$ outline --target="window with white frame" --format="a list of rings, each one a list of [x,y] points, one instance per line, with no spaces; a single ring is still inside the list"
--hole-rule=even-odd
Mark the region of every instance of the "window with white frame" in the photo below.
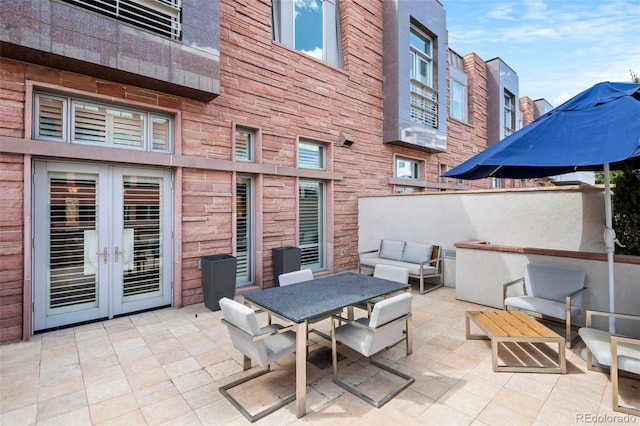
[[[508,91],[506,89],[504,92],[504,137],[507,137],[515,132],[515,125],[516,121],[515,112],[516,114],[515,105],[515,96]]]
[[[338,8],[338,0],[272,0],[272,30],[273,40],[334,66],[342,68],[342,60],[341,41]]]
[[[325,259],[325,237],[324,233],[325,225],[325,183],[320,181],[308,180],[300,180],[298,188],[299,192],[298,222],[299,244],[301,251],[301,266],[307,268],[314,270],[321,270],[326,268]]]
[[[402,157],[397,156],[395,163],[395,177],[399,178],[410,179],[420,179],[420,162],[419,160]]]
[[[306,140],[300,139],[298,145],[298,167],[303,168],[323,170],[327,167],[325,165],[326,161],[326,148],[324,144]]]
[[[255,147],[255,132],[252,130],[240,128],[237,128],[235,135],[235,159],[238,161],[244,161],[251,162],[255,161],[254,153]]]
[[[433,42],[431,38],[414,26],[410,28],[410,62],[411,98],[411,117],[414,122],[424,123],[434,128],[438,128],[438,98],[434,83]]]
[[[63,0],[66,2],[118,20],[169,38],[177,40],[181,39],[181,22],[182,0],[109,0],[105,1],[85,0]]]
[[[503,188],[503,179],[501,178],[492,178],[492,188],[496,189],[500,189]]]
[[[34,101],[34,125],[33,134],[35,139],[44,140],[132,149],[146,151],[169,152],[173,149],[173,117],[149,111],[94,101],[44,93],[36,93]]]
[[[467,86],[451,78],[450,83],[450,93],[451,99],[450,112],[450,116],[453,118],[463,122],[468,122],[467,93]]]

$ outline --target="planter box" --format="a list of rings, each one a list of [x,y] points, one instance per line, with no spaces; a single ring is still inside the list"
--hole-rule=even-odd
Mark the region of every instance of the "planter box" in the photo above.
[[[211,310],[215,311],[220,310],[219,300],[224,297],[233,298],[235,294],[236,280],[236,273],[237,259],[233,256],[224,254],[220,255],[205,256],[201,259],[202,273],[202,283],[205,306]]]

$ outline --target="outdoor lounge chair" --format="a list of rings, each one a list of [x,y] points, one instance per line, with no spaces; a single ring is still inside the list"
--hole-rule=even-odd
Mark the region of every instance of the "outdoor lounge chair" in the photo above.
[[[582,292],[584,291],[585,273],[581,271],[531,264],[526,264],[524,277],[503,285],[504,310],[509,310],[509,308],[527,311],[539,314],[544,318],[550,318],[565,322],[565,336],[567,348],[571,348],[572,341],[571,334],[571,318],[581,312],[582,306]],[[508,297],[509,287],[519,283],[524,284],[518,295]]]
[[[640,339],[612,334],[608,332],[593,327],[592,321],[594,316],[632,320],[638,323],[640,328],[640,316],[587,310],[586,315],[586,326],[577,330],[586,347],[586,358],[588,370],[603,371],[609,369],[612,385],[612,407],[614,411],[640,416],[640,406],[636,407],[622,406],[619,402],[619,376],[621,371],[640,375]]]
[[[255,312],[251,308],[226,297],[219,300],[224,317],[221,321],[227,326],[233,345],[238,350],[244,355],[243,370],[250,370],[252,361],[261,366],[267,368],[218,388],[221,393],[228,400],[252,423],[286,405],[296,398],[295,392],[277,401],[256,413],[252,414],[236,399],[228,391],[233,388],[270,372],[270,364],[289,354],[294,353],[296,348],[296,336],[292,326],[284,327],[278,324],[274,324],[259,328]]]
[[[389,298],[375,304],[370,318],[361,318],[354,321],[336,315],[332,316],[332,361],[334,382],[359,398],[376,407],[380,407],[390,400],[413,383],[416,379],[373,359],[373,355],[402,341],[406,340],[406,352],[408,356],[412,352],[411,337],[411,307],[412,295],[406,292]],[[361,392],[356,387],[339,378],[337,366],[337,342],[339,342],[369,358],[370,363],[404,379],[396,388],[379,399],[375,400]],[[336,327],[338,321],[346,323],[340,326]]]

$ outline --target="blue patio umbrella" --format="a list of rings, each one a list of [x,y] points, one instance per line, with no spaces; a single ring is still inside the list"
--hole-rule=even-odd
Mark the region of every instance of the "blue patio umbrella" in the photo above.
[[[615,312],[613,258],[616,239],[612,226],[611,197],[609,170],[640,168],[640,84],[602,82],[586,90],[509,136],[447,172],[442,176],[474,180],[488,177],[520,179],[551,176],[580,171],[603,171],[605,179],[605,214],[606,220],[604,236],[608,260],[609,278],[609,310]],[[610,323],[611,332],[615,331],[615,325]]]

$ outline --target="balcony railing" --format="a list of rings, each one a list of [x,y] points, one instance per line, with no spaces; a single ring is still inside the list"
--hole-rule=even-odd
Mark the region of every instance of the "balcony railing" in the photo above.
[[[426,124],[434,128],[438,128],[438,96],[435,90],[415,80],[411,80],[411,117],[412,121]]]
[[[118,20],[155,33],[171,39],[178,40],[181,38],[181,18],[182,0],[64,0],[65,2],[114,18]]]

